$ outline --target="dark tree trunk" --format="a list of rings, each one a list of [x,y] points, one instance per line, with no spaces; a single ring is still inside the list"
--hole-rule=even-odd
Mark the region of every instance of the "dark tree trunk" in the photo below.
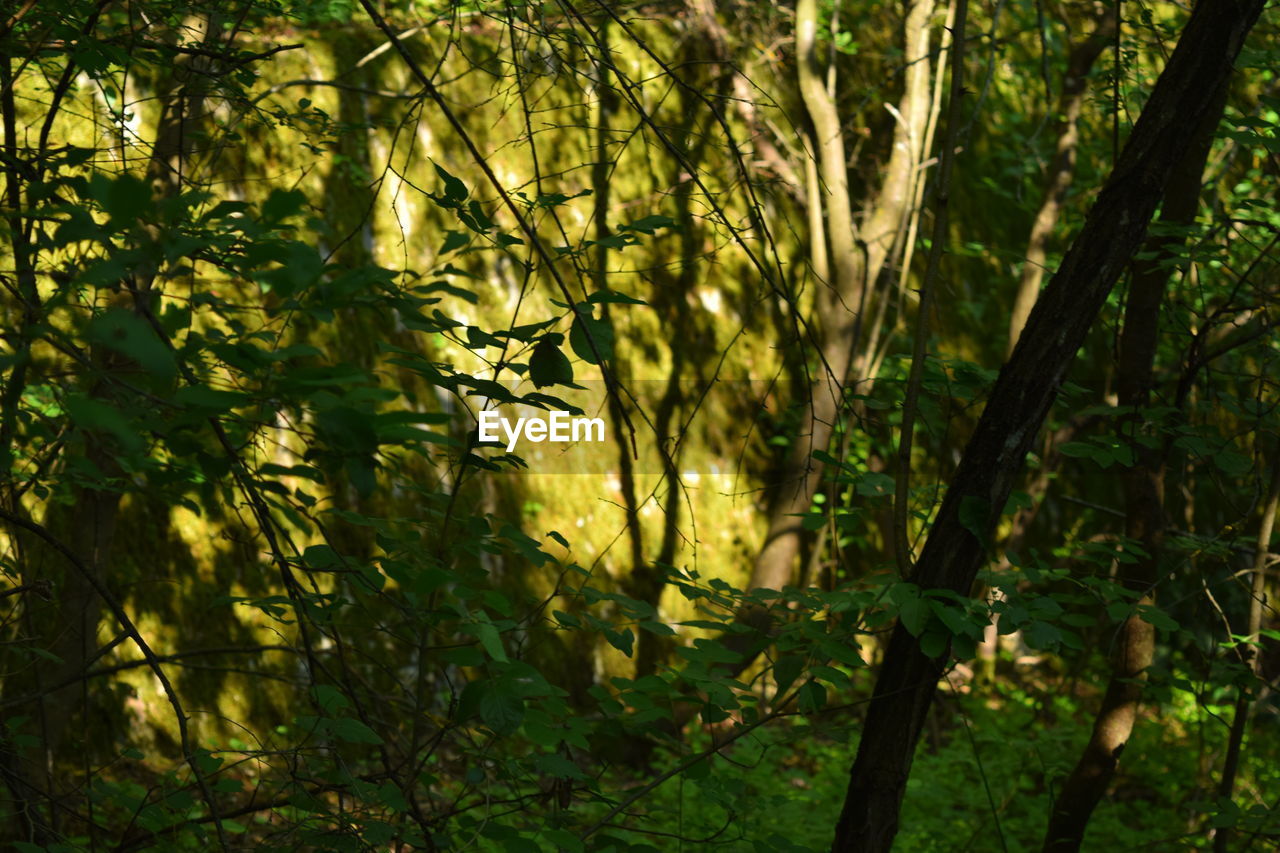
[[[1185,128],[1199,126],[1212,108],[1217,93],[1264,4],[1262,0],[1226,0],[1198,5],[1081,231],[1031,313],[1025,332],[999,377],[940,508],[911,580],[924,589],[946,589],[967,596],[986,555],[984,544],[960,521],[962,503],[968,519],[976,508],[987,508],[987,531],[1004,505],[1078,348],[1120,274],[1144,239],[1148,224],[1175,168],[1184,158],[1193,141]],[[834,851],[889,851],[896,833],[900,807],[915,748],[947,655],[932,660],[923,653],[917,640],[900,623],[894,630],[868,713],[833,846]]]

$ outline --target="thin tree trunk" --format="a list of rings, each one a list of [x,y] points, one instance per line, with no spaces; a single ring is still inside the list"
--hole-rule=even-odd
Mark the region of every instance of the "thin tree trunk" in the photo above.
[[[912,578],[923,589],[949,590],[967,597],[986,555],[985,539],[969,531],[977,515],[987,516],[978,529],[988,534],[1006,500],[1080,345],[1123,269],[1143,241],[1150,219],[1172,173],[1192,144],[1182,128],[1198,125],[1212,109],[1214,100],[1265,0],[1225,0],[1197,6],[1106,184],[1089,213],[1081,231],[1029,317],[1026,331],[1000,374],[941,505]],[[868,712],[833,845],[836,851],[888,851],[892,844],[914,752],[947,657],[931,658],[922,653],[918,639],[900,623],[895,627]]]
[[[778,589],[790,582],[800,548],[802,528],[796,515],[807,511],[820,482],[820,468],[810,457],[812,449],[825,449],[836,418],[864,296],[865,267],[853,219],[842,125],[831,93],[827,90],[815,55],[818,18],[816,0],[799,0],[796,9],[796,44],[799,90],[813,125],[820,180],[820,210],[826,214],[825,234],[831,281],[820,283],[816,303],[822,324],[823,358],[803,422],[811,428],[808,436],[797,436],[786,461],[780,488],[771,511],[767,536],[753,567],[749,587]]]
[[[1150,257],[1134,265],[1120,341],[1117,375],[1118,403],[1134,410],[1121,421],[1129,425],[1134,463],[1120,474],[1126,519],[1126,536],[1141,543],[1143,551],[1118,580],[1139,595],[1138,607],[1153,606],[1166,524],[1163,511],[1164,450],[1144,447],[1135,437],[1142,424],[1142,410],[1148,405],[1157,345],[1160,310],[1170,275],[1170,263],[1183,240],[1165,236],[1148,239],[1145,250]],[[1105,794],[1136,721],[1146,677],[1155,649],[1155,627],[1134,611],[1119,628],[1112,651],[1112,673],[1089,740],[1054,805],[1044,844],[1044,851],[1074,851],[1080,848],[1091,813]],[[1192,222],[1199,206],[1204,168],[1225,101],[1227,79],[1223,79],[1212,108],[1194,133],[1192,145],[1166,188],[1160,222],[1185,226]]]
[[[1055,152],[1050,168],[1044,197],[1033,222],[1027,245],[1026,256],[1010,320],[1007,353],[1011,355],[1039,293],[1045,270],[1048,241],[1059,220],[1064,199],[1074,177],[1079,138],[1078,122],[1087,89],[1087,77],[1095,61],[1115,34],[1116,16],[1114,5],[1108,5],[1097,19],[1093,32],[1070,51],[1057,106],[1059,119]]]
[[[814,134],[807,140],[803,139],[805,156],[804,164],[806,189],[807,221],[809,232],[809,248],[811,271],[820,287],[830,286],[830,265],[828,256],[822,200],[823,190],[817,167],[817,138]]]
[[[1272,461],[1269,487],[1259,531],[1251,579],[1249,608],[1246,629],[1246,645],[1242,646],[1245,662],[1256,676],[1260,675],[1261,657],[1259,643],[1266,597],[1266,570],[1270,555],[1269,548],[1277,513],[1280,509],[1280,449],[1276,449],[1276,456]],[[1220,799],[1228,801],[1232,798],[1250,712],[1250,691],[1240,688],[1236,703],[1218,794]],[[1214,835],[1214,853],[1226,853],[1229,849],[1230,827],[1219,827]]]
[[[934,82],[930,64],[932,33],[930,25],[935,13],[936,3],[920,1],[908,5],[904,22],[904,55],[909,63],[904,78],[904,90],[896,109],[893,151],[883,173],[879,194],[867,211],[861,236],[866,244],[868,281],[873,287],[890,262],[893,247],[902,243],[904,213],[915,200],[917,172],[926,152],[925,141],[929,128],[933,99]],[[938,64],[945,62],[945,56],[939,55]],[[942,82],[942,75],[938,76],[938,87]]]
[[[854,224],[842,125],[816,56],[817,0],[799,0],[796,9],[796,46],[799,88],[814,128],[827,252],[832,281],[821,284],[815,305],[822,321],[823,361],[802,421],[810,432],[797,436],[788,454],[770,512],[766,538],[753,566],[748,588],[778,589],[792,582],[804,532],[799,516],[808,511],[821,481],[822,467],[812,459],[812,451],[826,449],[843,401],[843,394],[862,332],[869,284],[880,276],[906,205],[913,199],[914,173],[920,161],[930,101],[929,23],[935,6],[928,0],[910,3],[906,17],[908,63],[892,152],[878,196],[868,207],[867,228],[860,233]],[[745,668],[755,656],[751,638],[731,634],[725,642],[744,657],[736,669]],[[771,620],[765,609],[751,609],[739,614],[739,620],[764,634]],[[865,257],[860,244],[865,233]]]
[[[934,203],[934,221],[925,273],[921,285],[911,364],[904,398],[897,456],[893,510],[894,553],[900,577],[909,578],[913,554],[908,537],[909,483],[915,419],[927,352],[929,315],[943,252],[948,239],[950,186],[958,139],[964,74],[965,30],[967,19],[968,0],[956,0],[950,55],[951,73],[946,132],[939,157],[939,170]]]

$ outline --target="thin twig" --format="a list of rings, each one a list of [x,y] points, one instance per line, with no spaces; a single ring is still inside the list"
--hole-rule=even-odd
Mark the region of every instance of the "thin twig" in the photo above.
[[[570,308],[575,322],[583,328],[587,342],[601,370],[608,394],[618,397],[618,381],[609,368],[577,306],[578,302],[556,267],[553,258],[533,226],[515,203],[472,138],[433,82],[374,6],[369,0],[360,0],[361,5],[372,21],[394,46],[412,73],[424,86],[427,97],[433,101],[462,141],[476,164],[497,193],[544,264]],[[619,407],[628,430],[634,458],[638,458],[635,429],[619,399]]]
[[[799,688],[785,697],[775,707],[771,712],[763,716],[754,723],[744,726],[730,735],[724,740],[680,763],[658,776],[654,780],[638,789],[619,803],[602,818],[582,832],[578,837],[583,840],[605,826],[617,815],[671,778],[690,768],[763,725],[782,715],[783,711],[798,695]]]

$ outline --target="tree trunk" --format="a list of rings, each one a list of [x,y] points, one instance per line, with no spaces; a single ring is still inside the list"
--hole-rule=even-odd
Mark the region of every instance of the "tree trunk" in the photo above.
[[[1058,136],[1044,197],[1033,222],[1028,241],[1026,256],[1010,319],[1008,351],[1011,355],[1039,293],[1045,270],[1048,241],[1059,220],[1063,202],[1074,176],[1079,138],[1078,123],[1087,87],[1087,77],[1095,61],[1115,33],[1116,21],[1115,6],[1107,6],[1098,18],[1093,32],[1070,51],[1057,106],[1059,121],[1057,129]]]
[[[864,295],[865,267],[853,219],[842,125],[831,93],[826,88],[815,54],[818,18],[816,0],[799,0],[796,7],[796,44],[799,90],[813,125],[820,186],[817,200],[826,220],[825,237],[830,250],[826,253],[833,280],[820,282],[816,305],[822,323],[823,357],[803,422],[811,427],[809,435],[798,435],[787,456],[780,487],[771,507],[768,532],[753,567],[749,587],[778,589],[790,582],[800,547],[802,528],[796,515],[807,511],[820,481],[820,468],[811,458],[812,449],[825,449],[837,414]],[[822,239],[821,233],[810,238]]]
[[[974,515],[985,512],[988,532],[1005,502],[1074,357],[1121,272],[1143,240],[1152,215],[1172,173],[1192,144],[1183,128],[1200,124],[1211,110],[1216,95],[1263,6],[1263,0],[1226,0],[1217,4],[1199,3],[1114,168],[1071,248],[1035,306],[1012,357],[1003,368],[947,491],[912,578],[923,589],[946,589],[967,596],[986,555],[985,544],[961,520],[961,505],[970,526]],[[887,851],[891,847],[915,748],[947,656],[928,658],[901,622],[895,627],[870,706],[833,845],[836,851]]]
[[[1112,652],[1112,673],[1090,738],[1054,805],[1044,844],[1044,851],[1074,851],[1080,848],[1091,813],[1106,792],[1136,720],[1147,670],[1152,662],[1155,648],[1155,627],[1135,612],[1120,626]],[[1119,405],[1134,409],[1122,418],[1119,431],[1124,435],[1126,422],[1134,440],[1142,424],[1142,410],[1148,405],[1158,338],[1160,309],[1170,274],[1169,261],[1183,240],[1165,236],[1148,239],[1145,254],[1151,256],[1136,264],[1130,285],[1119,348],[1117,387]],[[1126,518],[1126,536],[1141,543],[1144,553],[1125,568],[1120,582],[1141,595],[1137,606],[1153,606],[1166,523],[1163,509],[1164,451],[1130,440],[1135,462],[1120,475]],[[1223,78],[1211,109],[1195,132],[1191,146],[1166,189],[1160,222],[1185,226],[1193,222],[1199,206],[1203,171],[1225,101],[1227,80]]]
[[[930,100],[929,24],[935,5],[927,0],[912,2],[906,12],[907,56],[913,58],[904,75],[904,91],[897,111],[901,118],[895,130],[893,150],[877,198],[869,206],[862,234],[854,225],[842,125],[815,55],[817,27],[817,0],[799,0],[796,9],[796,46],[799,89],[814,128],[821,206],[826,219],[825,240],[829,251],[823,253],[834,280],[820,282],[815,306],[822,322],[822,362],[802,420],[810,432],[797,436],[788,454],[770,510],[766,539],[754,562],[748,588],[778,589],[792,582],[804,532],[799,515],[807,513],[821,481],[822,466],[812,459],[812,451],[826,449],[843,401],[843,393],[860,340],[869,288],[886,264],[898,228],[914,195],[915,173],[922,157]],[[744,658],[734,669],[739,672],[752,661],[772,620],[766,609],[746,609],[737,618],[758,632],[753,635],[728,635],[725,643]],[[824,239],[821,231],[809,239]],[[865,257],[859,243],[865,241]]]
[[[1261,677],[1261,662],[1260,647],[1263,613],[1266,602],[1266,573],[1270,555],[1269,546],[1280,504],[1280,447],[1272,461],[1268,494],[1263,511],[1252,570],[1249,607],[1245,633],[1249,645],[1241,646],[1243,662],[1250,667],[1255,677]],[[1241,687],[1237,698],[1218,793],[1220,799],[1229,801],[1233,795],[1239,762],[1249,718],[1251,691]],[[1228,853],[1231,828],[1224,826],[1217,829],[1213,839],[1215,853]]]

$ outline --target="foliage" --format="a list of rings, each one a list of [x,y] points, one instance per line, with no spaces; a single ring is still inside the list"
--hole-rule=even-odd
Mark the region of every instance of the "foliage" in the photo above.
[[[1245,650],[1273,652],[1280,633],[1243,630],[1247,567],[1276,441],[1273,231],[1275,108],[1266,47],[1256,48],[1216,145],[1215,194],[1194,224],[1153,229],[1179,247],[1151,253],[1184,281],[1162,308],[1156,399],[1142,410],[1115,404],[1107,328],[1124,308],[1117,299],[1061,394],[1024,486],[1003,508],[969,497],[960,520],[991,554],[980,595],[924,587],[897,573],[887,519],[906,500],[912,541],[922,543],[957,455],[996,377],[1007,299],[981,283],[1013,270],[1040,175],[1032,160],[1051,151],[1030,87],[1058,46],[1026,33],[1027,9],[985,18],[990,66],[969,130],[974,157],[959,170],[948,301],[924,361],[910,488],[899,495],[888,463],[900,437],[921,258],[897,254],[874,295],[879,319],[860,380],[846,387],[829,442],[812,447],[801,401],[826,365],[802,199],[776,171],[803,174],[806,141],[769,123],[799,108],[785,47],[756,58],[756,113],[720,108],[745,92],[717,63],[787,33],[787,17],[771,4],[737,4],[734,25],[690,4],[674,24],[536,4],[262,5],[26,3],[4,26],[4,345],[0,355],[0,517],[5,522],[0,589],[0,836],[24,851],[136,850],[826,850],[888,632],[900,624],[948,673],[911,778],[898,850],[1032,848],[1087,732],[1117,627],[1136,618],[1159,631],[1140,725],[1088,842],[1101,849],[1210,847],[1214,830],[1272,839],[1279,753],[1268,674]],[[852,181],[871,185],[895,132],[883,115],[902,65],[895,12],[823,6],[820,37],[834,69],[873,92],[846,114],[867,136]],[[612,477],[537,476],[542,457],[479,443],[475,416],[484,409],[606,413],[613,433],[596,457]],[[805,540],[795,584],[754,590],[744,576],[787,451],[822,470],[808,510],[793,517]],[[1169,527],[1156,601],[1126,582],[1126,567],[1150,555],[1125,523],[1113,483],[1149,450],[1167,454]],[[1123,65],[1135,108],[1175,22],[1144,15]],[[1222,721],[1241,695],[1255,704],[1236,797],[1214,784],[1230,730]],[[745,164],[738,143],[771,135],[775,175]],[[1106,171],[1110,144],[1094,133],[1081,156],[1084,179]],[[784,378],[755,400],[725,381],[765,375]],[[1077,225],[1088,190],[1068,202],[1062,232]],[[404,65],[430,62],[425,86]]]

